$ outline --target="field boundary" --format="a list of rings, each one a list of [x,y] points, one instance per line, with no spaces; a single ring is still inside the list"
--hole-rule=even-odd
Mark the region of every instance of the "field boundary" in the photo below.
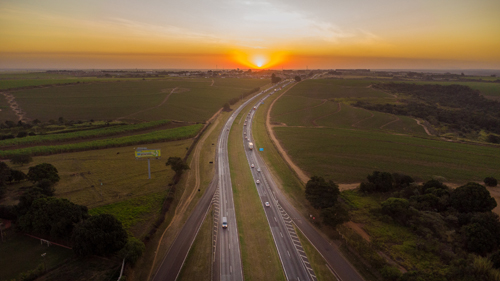
[[[121,120],[137,114],[140,113],[154,109],[159,107],[166,103],[169,98],[174,92],[179,87],[174,87],[176,88],[172,89],[170,93],[168,94],[167,95],[161,103],[155,106],[145,109],[135,112],[125,116],[120,117],[114,120]]]
[[[279,96],[275,99],[274,99],[269,108],[267,113],[266,120],[266,124],[267,132],[272,141],[273,144],[276,148],[287,164],[297,176],[303,184],[307,183],[309,177],[305,173],[305,172],[296,165],[293,162],[281,145],[274,134],[274,132],[270,123],[271,118],[270,113],[276,101],[278,100],[291,89],[300,82],[297,82],[290,87]]]

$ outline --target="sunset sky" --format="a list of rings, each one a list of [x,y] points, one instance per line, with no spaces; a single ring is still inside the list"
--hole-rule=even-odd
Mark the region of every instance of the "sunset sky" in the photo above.
[[[418,69],[473,68],[500,69],[500,0],[416,0],[412,1],[398,0],[278,0],[256,1],[224,0],[147,0],[143,1],[121,0],[1,0],[0,5],[0,69],[13,68],[151,68],[168,69],[261,68],[411,68]]]

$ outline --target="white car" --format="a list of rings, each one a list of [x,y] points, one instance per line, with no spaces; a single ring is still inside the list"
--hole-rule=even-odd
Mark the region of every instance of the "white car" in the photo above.
[[[256,180],[256,184],[260,184],[260,180]]]
[[[244,132],[244,135],[246,135],[246,132]]]
[[[269,202],[265,202],[265,206],[268,207],[270,207],[270,203]]]
[[[254,164],[251,164],[251,168],[254,168]]]
[[[259,168],[256,170],[259,172],[261,172],[261,169]]]

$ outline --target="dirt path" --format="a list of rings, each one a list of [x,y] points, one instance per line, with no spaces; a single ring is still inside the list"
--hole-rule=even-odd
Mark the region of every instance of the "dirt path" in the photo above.
[[[209,125],[215,118],[215,121],[198,142],[193,154],[193,157],[190,163],[190,169],[186,180],[186,184],[193,181],[193,176],[195,183],[188,196],[187,193],[183,194],[180,200],[179,204],[176,208],[173,218],[162,234],[159,240],[158,244],[149,274],[148,279],[150,281],[156,262],[158,253],[163,240],[165,235],[172,225],[180,226],[182,222],[183,214],[185,214],[187,209],[197,193],[197,191],[200,187],[200,152],[206,139],[212,132],[217,125],[220,119],[216,119],[219,115],[222,109],[221,109],[210,118],[207,122]],[[199,131],[203,133],[203,129]]]
[[[425,131],[427,134],[427,135],[432,136],[432,134],[431,134],[426,126],[420,122],[421,121],[415,118],[414,119],[417,123],[418,125],[422,126]]]
[[[371,116],[358,121],[350,125],[353,127],[356,127],[356,125],[362,122],[374,117],[373,111],[372,113],[371,111],[361,108],[364,110],[370,112]]]
[[[328,115],[321,116],[316,118],[311,121],[312,123],[315,127],[319,127],[316,122],[317,120],[328,117],[329,116],[337,113],[341,111],[341,104],[339,101],[338,106],[337,111],[336,111],[332,113],[326,114]]]
[[[294,171],[302,182],[305,183],[309,180],[309,178],[298,166],[294,164],[279,142],[275,136],[271,126],[270,123],[270,113],[273,107],[275,102],[280,98],[298,83],[296,83],[289,88],[285,91],[272,102],[268,110],[266,120],[266,127],[269,136],[283,158]]]
[[[18,117],[18,121],[20,121],[24,119],[26,114],[19,106],[15,100],[15,98],[12,94],[6,93],[2,93],[6,99],[9,104],[9,106],[14,112]]]
[[[159,107],[166,103],[169,98],[174,92],[179,87],[174,87],[176,88],[172,89],[170,93],[168,94],[167,95],[161,103],[153,107],[138,111],[125,116],[120,117],[115,120],[119,120],[127,118],[136,114],[151,110]]]
[[[398,116],[394,115],[396,118],[396,119],[389,122],[379,127],[379,129],[381,129],[388,125],[389,125],[395,122],[400,121],[400,118]]]
[[[215,81],[212,79],[212,82],[210,86],[213,86]]]

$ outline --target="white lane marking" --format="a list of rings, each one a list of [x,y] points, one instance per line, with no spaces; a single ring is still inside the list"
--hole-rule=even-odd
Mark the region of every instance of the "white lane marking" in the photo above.
[[[283,239],[283,235],[281,231],[280,234]]]
[[[230,266],[230,273],[232,273],[232,266]]]
[[[275,216],[274,218],[277,223],[277,220]]]
[[[289,256],[290,257],[291,257],[290,253],[287,249],[287,252]]]

